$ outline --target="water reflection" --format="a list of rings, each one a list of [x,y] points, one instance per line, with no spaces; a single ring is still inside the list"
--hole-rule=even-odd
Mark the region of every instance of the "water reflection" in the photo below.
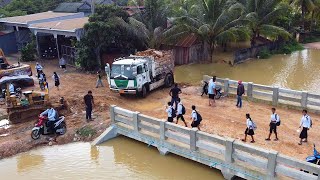
[[[287,55],[275,55],[268,59],[262,59],[249,61],[232,67],[226,64],[199,64],[179,66],[175,68],[175,80],[178,82],[186,82],[198,85],[203,75],[216,75],[219,77],[233,79],[237,80],[240,79],[244,81],[257,83],[258,84],[263,84],[299,90],[305,90],[310,92],[317,93],[320,86],[320,58],[320,50],[307,49]]]
[[[43,165],[44,163],[44,157],[41,155],[32,154],[24,153],[26,154],[21,154],[21,155],[17,157],[17,171],[20,172],[28,171],[32,169],[36,169]]]
[[[90,154],[91,160],[97,163],[100,161],[98,161],[99,159],[99,150],[97,146],[91,146],[90,150]]]

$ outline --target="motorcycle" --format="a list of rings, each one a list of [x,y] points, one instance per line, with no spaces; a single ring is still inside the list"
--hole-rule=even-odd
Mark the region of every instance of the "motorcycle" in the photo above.
[[[215,90],[216,92],[215,99],[220,99],[222,95],[221,88],[222,90],[221,86],[217,85],[216,86]],[[208,92],[208,85],[209,85],[207,81],[203,81],[204,83],[202,90],[202,92],[201,96],[203,96],[205,93],[207,96]]]
[[[312,163],[318,165],[320,165],[320,153],[316,150],[315,145],[314,143],[313,154],[313,155],[307,157],[306,160],[307,162]],[[305,172],[308,173],[310,172],[305,170],[304,170],[300,170]],[[313,173],[313,175],[318,176],[318,174]]]
[[[40,138],[40,135],[50,135],[54,134],[59,135],[63,135],[65,134],[67,129],[64,116],[59,117],[54,123],[54,130],[51,130],[49,126],[48,125],[48,121],[46,116],[39,116],[39,119],[35,126],[32,130],[31,135],[32,139],[34,139],[35,140]]]

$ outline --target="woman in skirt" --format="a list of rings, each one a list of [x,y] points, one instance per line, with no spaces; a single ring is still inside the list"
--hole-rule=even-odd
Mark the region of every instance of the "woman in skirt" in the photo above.
[[[60,80],[60,77],[58,76],[56,72],[55,71],[52,77],[54,79],[55,85],[59,91]]]
[[[245,142],[246,142],[247,135],[251,136],[252,140],[251,143],[252,143],[256,142],[254,140],[253,134],[254,136],[254,129],[253,122],[250,116],[250,114],[246,114],[246,119],[247,119],[246,123],[247,127],[245,131],[245,138],[241,140]]]

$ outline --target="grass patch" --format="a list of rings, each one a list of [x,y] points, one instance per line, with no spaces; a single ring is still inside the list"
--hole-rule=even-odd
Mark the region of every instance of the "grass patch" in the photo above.
[[[257,57],[259,57],[261,59],[267,59],[271,57],[272,55],[270,51],[266,48],[264,48],[260,51],[259,52],[257,55]]]
[[[86,137],[93,136],[97,133],[95,129],[94,129],[89,125],[87,125],[77,130],[76,133],[82,137]]]

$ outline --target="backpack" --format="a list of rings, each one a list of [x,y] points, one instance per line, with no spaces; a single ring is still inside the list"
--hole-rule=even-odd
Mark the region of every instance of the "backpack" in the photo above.
[[[175,118],[176,116],[176,112],[174,108],[172,107],[171,106],[172,113],[171,111],[172,118]]]
[[[202,121],[202,117],[196,110],[197,117],[197,121],[201,122]]]
[[[312,121],[310,117],[308,116],[306,116],[307,121],[309,118],[310,122],[310,129],[312,126]]]
[[[276,115],[278,114],[275,114],[276,121],[277,119],[278,121],[277,120],[276,126],[280,126],[281,122],[280,118]],[[278,119],[278,118],[279,118],[280,119]]]
[[[257,125],[251,120],[250,121],[252,122],[252,126],[253,130],[256,130],[257,129]]]
[[[186,111],[185,107],[182,105],[182,115],[185,115]]]

